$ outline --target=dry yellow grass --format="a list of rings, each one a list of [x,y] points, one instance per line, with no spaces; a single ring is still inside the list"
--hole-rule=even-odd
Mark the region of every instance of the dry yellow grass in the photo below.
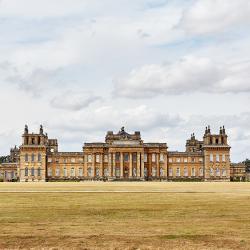
[[[84,249],[227,249],[250,249],[250,183],[105,183],[88,182],[80,183],[0,183],[0,248],[20,248],[47,249],[51,248]]]

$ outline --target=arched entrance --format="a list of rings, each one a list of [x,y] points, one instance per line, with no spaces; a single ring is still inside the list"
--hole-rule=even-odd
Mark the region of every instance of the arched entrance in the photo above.
[[[128,180],[129,176],[129,168],[128,167],[124,167],[124,178],[127,178]]]

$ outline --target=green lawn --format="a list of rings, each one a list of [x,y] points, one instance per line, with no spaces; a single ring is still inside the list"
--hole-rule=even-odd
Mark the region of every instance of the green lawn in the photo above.
[[[90,183],[23,183],[0,183],[0,248],[25,248],[46,249],[53,248],[98,249],[164,249],[168,248],[185,249],[250,249],[250,183]],[[118,191],[130,191],[125,194]],[[107,191],[103,193],[98,191]]]

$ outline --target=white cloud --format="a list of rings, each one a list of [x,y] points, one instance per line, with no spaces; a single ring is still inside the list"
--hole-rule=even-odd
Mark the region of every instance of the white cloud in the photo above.
[[[162,94],[169,95],[174,95],[198,92],[219,93],[223,93],[234,92],[232,93],[246,92],[250,92],[250,63],[246,62],[228,65],[224,63],[220,63],[213,61],[209,58],[201,58],[190,56],[188,56],[172,64],[152,65],[147,65],[132,71],[126,78],[115,80],[115,85],[114,94],[132,98],[137,97],[142,98],[147,97],[151,97]]]
[[[231,30],[240,26],[248,27],[250,23],[250,4],[249,0],[238,0],[234,1],[226,0],[196,0],[194,3],[187,7],[183,14],[183,16],[179,26],[190,34],[196,34],[200,35],[207,34],[211,34]]]
[[[84,92],[80,91],[76,92],[71,90],[67,91],[65,91],[59,95],[58,95],[54,97],[53,98],[50,103],[52,107],[60,109],[68,110],[73,111],[78,111],[82,109],[86,108],[92,103],[98,100],[101,100],[101,97],[93,95],[93,93],[89,92]]]

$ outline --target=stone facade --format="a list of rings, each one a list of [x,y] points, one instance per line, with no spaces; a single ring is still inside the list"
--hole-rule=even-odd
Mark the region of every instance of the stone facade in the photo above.
[[[245,163],[231,163],[230,168],[230,175],[231,181],[245,181],[246,179],[246,167]]]
[[[230,181],[230,146],[228,145],[226,132],[224,127],[220,129],[219,134],[212,134],[209,127],[206,128],[203,140],[196,140],[194,133],[186,142],[186,152],[168,151],[167,143],[146,143],[142,140],[140,132],[137,131],[132,134],[127,133],[123,126],[118,133],[107,132],[105,142],[85,143],[81,152],[58,152],[58,144],[56,139],[49,139],[41,125],[39,133],[29,133],[28,126],[26,126],[22,138],[22,145],[18,148],[12,149],[8,168],[12,163],[13,170],[17,179],[22,182],[39,181],[86,180],[163,180],[167,181],[180,180],[215,181]],[[0,164],[0,173],[7,171],[7,165]]]

